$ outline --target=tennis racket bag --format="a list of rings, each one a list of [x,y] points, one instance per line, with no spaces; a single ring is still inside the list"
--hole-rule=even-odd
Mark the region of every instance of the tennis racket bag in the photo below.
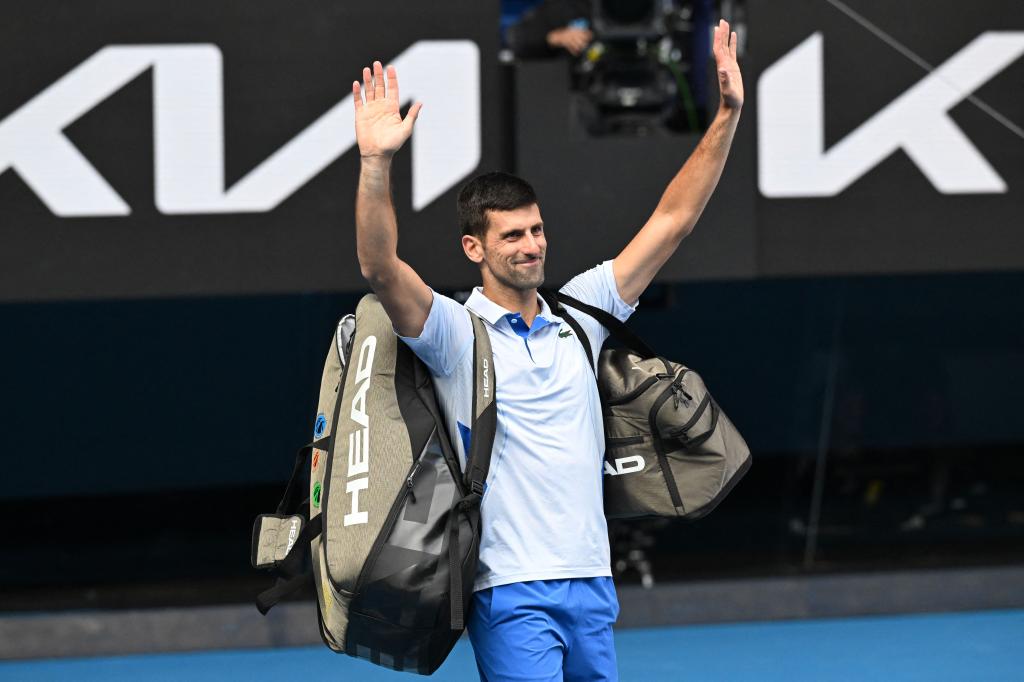
[[[575,332],[590,358],[592,345],[577,321],[563,307],[573,307],[597,319],[624,348],[602,350],[598,361],[597,378],[602,405],[606,444],[603,486],[606,518],[617,519],[656,516],[699,518],[711,512],[748,471],[751,463],[750,450],[741,435],[713,398],[698,373],[682,364],[660,357],[626,325],[605,311],[581,302],[561,292],[543,291],[544,298]]]
[[[429,371],[393,331],[391,322],[375,295],[363,297],[355,313],[340,320],[324,363],[313,441],[299,451],[290,481],[276,513],[258,516],[253,530],[252,565],[275,572],[278,582],[257,598],[257,607],[264,614],[285,595],[312,581],[316,589],[320,634],[330,649],[396,670],[430,674],[440,666],[462,633],[476,571],[480,534],[480,506],[496,425],[493,367],[489,337],[479,318],[472,316],[475,334],[475,381],[473,437],[465,475],[462,471],[439,409]],[[308,508],[297,502],[306,470],[310,474]]]

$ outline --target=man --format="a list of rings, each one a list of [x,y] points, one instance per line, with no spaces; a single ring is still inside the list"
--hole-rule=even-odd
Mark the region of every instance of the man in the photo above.
[[[375,62],[353,86],[357,139],[362,159],[356,209],[357,251],[362,272],[388,312],[397,333],[429,367],[463,462],[468,451],[472,378],[472,327],[467,308],[485,320],[494,351],[498,426],[482,510],[483,525],[478,574],[468,626],[482,680],[493,682],[509,680],[615,680],[617,676],[611,627],[618,615],[601,494],[603,431],[599,398],[590,367],[608,333],[591,317],[573,312],[593,342],[595,357],[585,358],[569,327],[537,296],[543,279],[547,244],[543,221],[532,189],[524,180],[497,172],[472,179],[459,193],[458,210],[464,253],[479,266],[482,281],[464,306],[433,292],[397,253],[397,229],[389,178],[390,160],[412,132],[422,104],[414,103],[404,121],[399,112],[398,80],[394,68]],[[721,174],[742,108],[743,88],[736,56],[736,37],[724,20],[715,29],[713,43],[721,94],[719,112],[698,146],[668,186],[650,219],[617,257],[575,277],[562,290],[625,320],[634,309],[637,299],[697,221]]]

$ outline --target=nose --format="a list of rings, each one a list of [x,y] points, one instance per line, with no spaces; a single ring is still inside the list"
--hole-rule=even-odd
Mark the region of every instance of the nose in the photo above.
[[[524,253],[533,256],[539,256],[542,250],[541,245],[543,238],[527,232],[526,238],[527,240],[525,244]]]

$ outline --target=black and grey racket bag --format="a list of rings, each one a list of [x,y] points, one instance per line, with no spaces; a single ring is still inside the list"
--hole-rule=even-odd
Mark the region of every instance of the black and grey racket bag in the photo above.
[[[253,530],[252,564],[273,571],[279,580],[256,600],[263,614],[284,596],[312,580],[316,590],[321,636],[330,649],[397,670],[430,674],[441,665],[464,629],[466,607],[470,603],[480,541],[480,507],[496,425],[493,367],[489,337],[480,320],[474,314],[476,393],[473,397],[473,436],[467,471],[463,474],[439,409],[429,371],[393,332],[391,321],[375,296],[368,295],[337,326],[324,366],[313,441],[299,451],[290,481],[276,513],[259,516]],[[305,472],[309,471],[308,506],[298,502]]]
[[[619,519],[654,516],[700,518],[714,509],[750,468],[751,454],[746,442],[709,392],[702,378],[691,368],[658,355],[621,321],[603,310],[581,302],[565,294],[546,291],[541,293],[549,305],[572,327],[588,355],[592,357],[589,338],[563,306],[573,307],[595,318],[625,347],[602,350],[598,359],[597,380],[602,404],[606,446],[603,485],[606,518]]]

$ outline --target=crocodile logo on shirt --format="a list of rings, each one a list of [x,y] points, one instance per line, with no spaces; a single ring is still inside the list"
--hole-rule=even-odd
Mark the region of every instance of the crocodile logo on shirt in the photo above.
[[[570,330],[559,331],[558,336],[560,338],[566,338],[572,335],[572,331]]]

